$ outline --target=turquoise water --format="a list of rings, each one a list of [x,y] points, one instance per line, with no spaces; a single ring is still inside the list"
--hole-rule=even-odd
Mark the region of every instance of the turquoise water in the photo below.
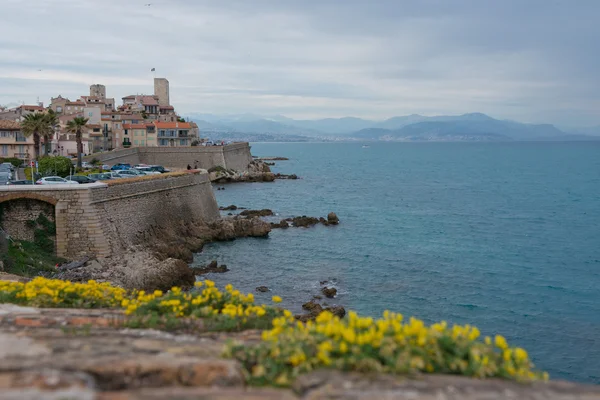
[[[230,282],[241,289],[252,292],[257,285],[268,285],[273,292],[256,297],[267,299],[275,293],[284,298],[285,305],[296,310],[318,292],[319,280],[332,279],[340,293],[334,302],[365,314],[378,315],[387,308],[430,321],[445,320],[453,323],[474,323],[485,334],[503,333],[511,343],[527,349],[538,367],[549,371],[552,377],[600,384],[600,143],[371,143],[369,149],[353,143],[277,144],[253,144],[253,155],[290,157],[289,161],[279,161],[273,171],[298,174],[303,180],[227,185],[225,191],[215,191],[219,204],[272,209],[282,217],[294,215],[324,216],[331,211],[336,211],[342,223],[335,227],[294,228],[273,231],[268,239],[247,239],[209,245],[197,258],[197,263],[216,258],[230,267],[230,273],[210,275],[220,285]]]

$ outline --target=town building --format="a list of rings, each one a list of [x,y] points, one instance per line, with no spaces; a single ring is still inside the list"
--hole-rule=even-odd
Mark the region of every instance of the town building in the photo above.
[[[25,162],[35,156],[33,135],[26,137],[22,134],[19,122],[10,120],[0,120],[0,158],[17,158],[22,160]]]
[[[191,123],[183,122],[153,122],[157,132],[157,147],[184,147],[191,146],[191,143],[194,138],[191,133],[192,129]]]
[[[160,106],[170,106],[169,91],[169,81],[165,78],[154,78],[154,95],[158,97],[158,102]]]

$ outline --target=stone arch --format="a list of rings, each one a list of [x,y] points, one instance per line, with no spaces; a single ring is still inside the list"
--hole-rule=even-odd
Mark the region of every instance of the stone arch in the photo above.
[[[20,192],[18,193],[9,193],[1,197],[0,198],[0,203],[13,200],[22,199],[28,199],[37,200],[51,204],[55,207],[59,200],[54,197],[41,194],[33,192]]]
[[[46,215],[47,219],[54,223],[56,230],[54,234],[54,250],[58,255],[61,241],[65,230],[64,219],[59,219],[59,210],[62,202],[55,198],[45,195],[34,193],[10,193],[0,197],[0,226],[7,234],[16,239],[21,240],[34,241],[36,229],[45,229],[44,226],[49,226],[42,220],[38,219],[41,214]],[[38,221],[37,225],[32,221]]]

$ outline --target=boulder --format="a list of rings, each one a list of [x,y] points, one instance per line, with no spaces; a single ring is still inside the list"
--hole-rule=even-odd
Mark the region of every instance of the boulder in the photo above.
[[[265,286],[260,286],[256,288],[256,291],[261,292],[268,292],[269,290],[269,288]]]
[[[319,223],[318,219],[314,217],[300,216],[301,217],[296,217],[292,218],[292,225],[295,227],[309,227]]]
[[[211,224],[212,232],[211,236],[213,240],[232,240],[241,237],[267,237],[271,229],[271,225],[259,218],[241,218],[237,219],[235,218],[225,218],[215,223]]]
[[[335,213],[334,212],[330,212],[327,216],[327,222],[332,225],[335,225],[339,224],[339,219]]]
[[[238,207],[234,205],[229,205],[231,206],[224,207],[220,207],[219,209],[224,211],[233,210],[237,210],[238,208]],[[219,188],[218,190],[220,190]]]
[[[342,318],[345,316],[346,312],[344,307],[340,306],[330,306],[332,307],[327,307],[323,310],[327,311],[331,312],[331,313],[340,318]]]
[[[310,312],[310,314],[316,315],[320,314],[323,310],[322,306],[313,300],[310,301],[302,305],[302,308]]]
[[[271,227],[275,229],[276,228],[285,229],[289,227],[289,225],[287,221],[283,219],[278,223],[271,223]]]
[[[268,209],[262,209],[260,210],[245,210],[243,211],[238,215],[250,217],[255,217],[272,216],[273,214],[272,210]]]
[[[335,297],[337,293],[337,290],[338,289],[325,287],[321,289],[321,290],[324,295],[329,298],[333,298]]]
[[[205,267],[191,267],[192,271],[197,275],[200,275],[208,273],[223,273],[229,271],[229,270],[226,265],[223,265],[219,266],[217,260],[213,260]]]

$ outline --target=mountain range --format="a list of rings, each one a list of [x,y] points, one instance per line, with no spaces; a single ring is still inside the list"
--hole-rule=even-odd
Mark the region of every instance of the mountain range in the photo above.
[[[197,123],[203,136],[211,138],[227,138],[233,140],[242,139],[254,141],[289,140],[375,140],[398,141],[518,141],[600,140],[598,128],[585,128],[568,132],[561,130],[550,124],[529,124],[506,120],[500,120],[481,113],[472,113],[455,116],[424,116],[416,114],[393,117],[383,121],[368,120],[354,117],[332,118],[313,120],[298,120],[279,115],[267,117],[252,114],[220,115],[192,113],[186,117]]]

